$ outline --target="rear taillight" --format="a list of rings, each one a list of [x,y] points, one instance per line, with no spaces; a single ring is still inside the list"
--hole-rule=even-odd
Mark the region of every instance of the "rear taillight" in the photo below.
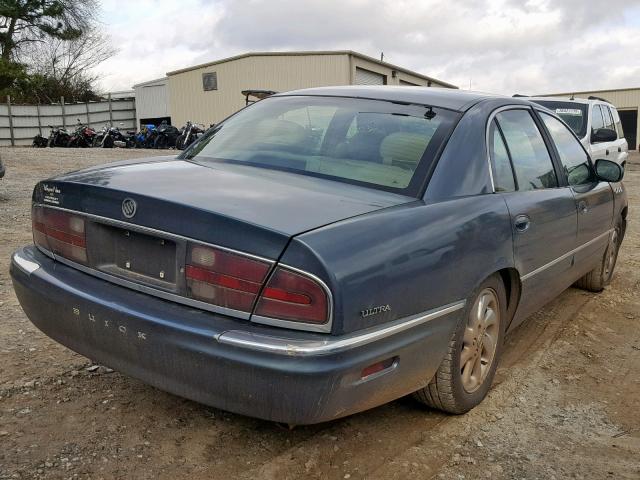
[[[35,206],[32,211],[32,222],[34,243],[38,246],[55,254],[73,261],[86,264],[87,260],[85,222],[82,217],[63,211]]]
[[[226,308],[250,313],[271,265],[265,262],[216,248],[202,245],[190,244],[188,250],[185,272],[189,296],[195,299]]]
[[[329,319],[329,305],[328,294],[321,284],[309,276],[280,267],[277,267],[264,289],[256,307],[255,315],[277,319],[319,325],[326,324]]]

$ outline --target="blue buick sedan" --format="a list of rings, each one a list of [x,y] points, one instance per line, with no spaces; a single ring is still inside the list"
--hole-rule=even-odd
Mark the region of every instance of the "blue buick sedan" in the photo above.
[[[442,89],[413,87],[339,87],[309,89],[274,95],[245,108],[213,128],[179,156],[122,162],[66,174],[39,183],[33,192],[33,244],[14,253],[10,270],[18,299],[31,321],[49,337],[88,357],[156,387],[224,410],[290,424],[311,424],[346,416],[409,394],[431,407],[457,414],[470,410],[485,397],[494,377],[506,334],[572,284],[597,293],[610,282],[625,229],[628,209],[621,168],[610,160],[590,158],[572,131],[555,113],[525,100]]]

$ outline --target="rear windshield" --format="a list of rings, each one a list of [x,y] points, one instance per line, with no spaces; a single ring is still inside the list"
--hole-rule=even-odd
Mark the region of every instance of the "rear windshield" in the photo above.
[[[205,165],[210,162],[230,162],[261,168],[282,170],[416,196],[423,187],[429,169],[440,147],[448,136],[459,114],[451,111],[427,106],[372,100],[336,97],[284,96],[269,98],[254,104],[234,115],[209,132],[202,140],[184,153],[183,157]]]
[[[587,132],[587,109],[588,105],[580,103],[563,101],[532,100],[535,102],[553,111],[569,125],[579,138],[583,138]]]

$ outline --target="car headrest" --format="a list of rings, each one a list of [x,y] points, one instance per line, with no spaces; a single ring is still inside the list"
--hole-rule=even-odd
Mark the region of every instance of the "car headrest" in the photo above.
[[[303,141],[306,135],[305,128],[294,122],[278,119],[270,119],[259,122],[254,132],[255,136],[254,139],[260,142],[264,142],[288,145],[296,145]]]
[[[384,164],[393,165],[413,169],[417,166],[423,155],[429,142],[429,137],[423,134],[412,133],[408,132],[395,132],[385,137],[381,143],[380,148],[380,154]]]

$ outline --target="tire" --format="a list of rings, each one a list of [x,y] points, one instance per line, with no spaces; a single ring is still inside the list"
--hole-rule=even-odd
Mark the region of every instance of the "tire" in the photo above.
[[[102,142],[103,136],[99,135],[97,135],[93,138],[92,143],[92,147],[100,147]]]
[[[485,280],[469,297],[463,316],[450,340],[447,352],[435,375],[426,387],[414,393],[416,399],[427,406],[453,414],[464,414],[477,405],[485,398],[492,383],[502,350],[505,325],[507,321],[507,302],[504,284],[498,274],[494,274]],[[463,351],[467,361],[462,361]],[[482,308],[482,315],[477,314]],[[483,360],[487,362],[483,367]]]
[[[602,259],[599,265],[579,279],[574,285],[578,288],[593,292],[601,292],[611,281],[615,267],[619,250],[620,243],[623,237],[622,220],[619,219],[610,238],[609,243]]]
[[[104,139],[103,145],[102,143],[103,148],[113,148],[114,144],[114,142],[113,138],[109,135]]]
[[[176,149],[181,150],[185,149],[184,148],[185,135],[180,135],[176,140]]]

